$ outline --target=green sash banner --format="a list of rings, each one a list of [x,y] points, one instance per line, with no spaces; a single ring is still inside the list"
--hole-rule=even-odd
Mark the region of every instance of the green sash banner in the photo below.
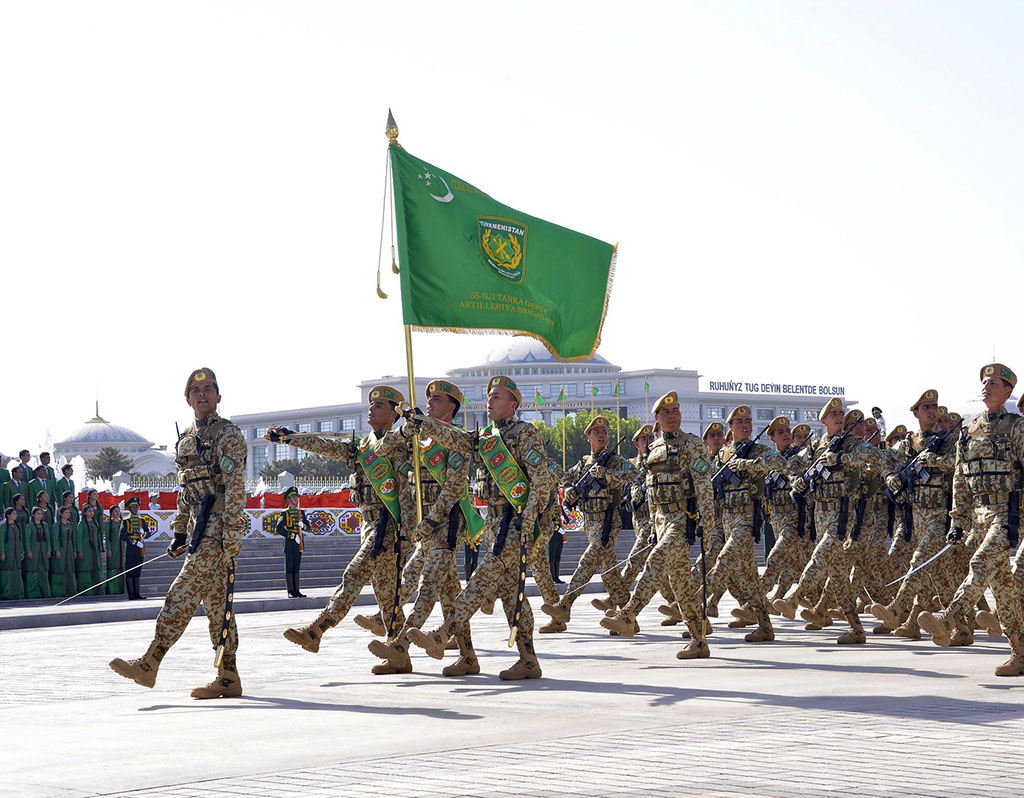
[[[521,513],[527,502],[530,487],[528,479],[502,440],[499,432],[492,423],[480,432],[479,449],[480,458],[504,496],[510,503],[517,514]],[[541,537],[540,521],[538,517],[533,532],[534,543]]]
[[[605,242],[528,215],[501,204],[465,181],[420,159],[397,145],[390,147],[398,241],[404,323],[420,329],[472,333],[516,333],[538,338],[560,360],[589,359],[598,347],[613,277],[616,248]]]
[[[357,459],[365,475],[398,527],[401,525],[401,511],[398,493],[398,484],[395,470],[388,459],[377,454],[374,450],[372,437],[366,437],[359,442]]]
[[[439,485],[443,485],[446,480],[446,469],[451,456],[446,448],[428,438],[420,438],[421,460]],[[477,549],[485,524],[484,520],[477,511],[470,496],[469,485],[467,481],[463,495],[458,502],[460,508],[466,521],[467,533],[467,543]],[[457,467],[462,463],[457,464],[453,463],[453,467]],[[456,453],[455,457],[462,457]]]

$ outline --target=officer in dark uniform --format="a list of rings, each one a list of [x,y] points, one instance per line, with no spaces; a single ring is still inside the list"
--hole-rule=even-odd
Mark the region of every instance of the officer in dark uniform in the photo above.
[[[302,528],[309,533],[310,527],[305,511],[299,507],[299,494],[297,489],[293,486],[286,489],[284,496],[286,507],[275,528],[275,534],[281,535],[284,539],[285,575],[288,596],[292,598],[306,597],[299,590],[299,575],[302,553],[304,549]]]
[[[125,568],[129,569],[142,565],[145,556],[144,541],[150,534],[147,521],[139,515],[140,503],[138,497],[132,497],[126,502],[125,506],[129,513],[122,521],[120,533],[120,540],[125,543],[126,550],[125,557]],[[125,575],[125,582],[129,600],[139,600],[146,598],[140,594],[141,566]]]

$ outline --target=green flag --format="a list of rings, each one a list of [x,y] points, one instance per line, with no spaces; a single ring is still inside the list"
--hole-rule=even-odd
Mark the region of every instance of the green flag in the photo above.
[[[542,406],[546,403],[544,398],[539,391],[535,389],[535,402],[538,406]]]
[[[617,380],[614,388],[613,395],[617,396],[620,394],[621,390],[621,385],[619,381]]]
[[[560,402],[564,402],[565,400],[565,391],[564,387],[563,387],[560,392],[556,401]]]
[[[559,360],[589,359],[598,346],[612,280],[616,250],[612,245],[506,207],[470,184],[414,156],[399,146],[390,146],[401,271],[403,322],[419,329],[482,333],[507,332],[521,333],[541,340]]]
[[[596,397],[598,394],[598,388],[596,384],[592,385],[591,393],[592,397]]]

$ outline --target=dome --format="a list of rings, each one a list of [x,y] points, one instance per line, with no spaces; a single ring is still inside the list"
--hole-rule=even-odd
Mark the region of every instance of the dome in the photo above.
[[[548,349],[538,340],[527,337],[515,337],[505,344],[492,350],[487,357],[484,365],[511,364],[545,362],[554,362],[555,359]],[[607,364],[607,360],[596,353],[588,362]]]
[[[55,446],[65,446],[75,444],[145,444],[151,446],[151,442],[138,433],[128,428],[108,422],[99,416],[97,406],[97,413],[95,417],[88,421],[63,440],[59,441]]]

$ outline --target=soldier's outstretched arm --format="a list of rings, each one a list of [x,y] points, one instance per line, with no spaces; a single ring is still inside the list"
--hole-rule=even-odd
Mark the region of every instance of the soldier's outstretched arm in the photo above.
[[[320,436],[300,436],[285,427],[270,427],[263,439],[276,443],[284,443],[320,455],[329,459],[347,461],[351,459],[354,448],[350,441],[342,439],[328,438]]]
[[[476,433],[466,431],[450,425],[444,424],[428,417],[417,416],[416,421],[420,427],[420,434],[432,438],[450,451],[455,451],[465,457],[472,457],[475,451]]]

